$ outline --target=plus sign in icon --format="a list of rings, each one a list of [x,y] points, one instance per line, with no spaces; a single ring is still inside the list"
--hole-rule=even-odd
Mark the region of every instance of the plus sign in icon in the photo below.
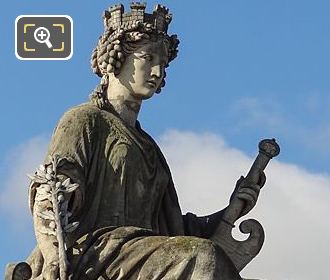
[[[72,18],[66,15],[22,15],[16,18],[15,28],[16,32],[15,52],[18,59],[25,60],[67,60],[72,57],[73,43],[73,25]]]

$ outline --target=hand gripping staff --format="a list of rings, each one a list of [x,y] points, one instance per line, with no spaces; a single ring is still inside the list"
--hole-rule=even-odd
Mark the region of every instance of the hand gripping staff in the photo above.
[[[210,239],[220,246],[230,258],[239,272],[260,252],[260,251],[264,241],[264,231],[262,225],[256,220],[252,219],[244,220],[239,227],[242,233],[250,234],[247,240],[243,241],[237,241],[232,236],[232,230],[236,221],[239,217],[244,207],[244,201],[236,197],[231,202],[224,213],[222,219],[214,233]],[[267,165],[272,158],[277,156],[280,152],[280,148],[274,139],[264,139],[259,144],[259,153],[254,162],[250,170],[244,180],[249,184],[258,184],[259,182],[261,172],[264,171]]]

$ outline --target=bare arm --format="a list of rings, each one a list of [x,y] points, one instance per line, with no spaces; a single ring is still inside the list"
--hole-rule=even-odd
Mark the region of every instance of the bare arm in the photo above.
[[[40,213],[42,213],[52,208],[52,204],[48,199],[43,201],[35,201],[33,209],[33,213],[34,227],[35,233],[39,248],[43,256],[45,265],[44,264],[42,275],[46,280],[50,280],[57,279],[58,273],[59,261],[59,257],[57,244],[57,240],[56,236],[52,234],[48,234],[47,232],[52,232],[55,225],[53,221],[47,220],[40,217]]]
[[[66,251],[68,246],[67,242],[70,232],[75,230],[79,223],[75,222],[70,224],[69,219],[72,213],[69,212],[69,202],[74,192],[78,189],[79,185],[70,183],[71,179],[63,175],[57,173],[57,167],[62,161],[57,157],[53,157],[50,164],[41,165],[34,176],[31,176],[32,180],[31,189],[34,189],[32,198],[34,225],[38,246],[44,258],[44,264],[42,274],[46,280],[50,280],[57,279],[59,273],[61,280],[66,280],[68,276],[68,264]]]

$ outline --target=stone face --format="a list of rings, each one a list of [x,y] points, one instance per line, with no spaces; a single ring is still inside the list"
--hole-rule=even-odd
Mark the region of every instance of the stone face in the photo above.
[[[25,263],[8,265],[5,279],[58,279],[63,280],[94,279],[153,279],[240,280],[239,272],[260,250],[263,239],[263,230],[258,222],[246,221],[242,225],[241,231],[252,234],[246,242],[232,241],[231,226],[237,219],[251,210],[257,199],[260,188],[264,183],[263,171],[271,157],[263,154],[258,156],[246,178],[242,178],[238,181],[229,206],[225,209],[205,217],[198,217],[193,214],[182,215],[169,167],[160,149],[152,138],[141,128],[137,118],[143,101],[153,97],[165,84],[165,69],[176,56],[179,41],[174,35],[170,36],[166,33],[170,18],[169,10],[162,6],[157,6],[153,14],[144,14],[144,5],[137,3],[132,5],[133,12],[124,14],[123,5],[114,6],[105,14],[106,20],[105,31],[92,55],[92,71],[101,77],[101,82],[92,93],[90,102],[72,108],[63,115],[54,132],[45,160],[31,177],[29,200],[34,221],[37,246]],[[145,20],[137,25],[129,24],[137,19]],[[245,193],[250,193],[247,199]]]

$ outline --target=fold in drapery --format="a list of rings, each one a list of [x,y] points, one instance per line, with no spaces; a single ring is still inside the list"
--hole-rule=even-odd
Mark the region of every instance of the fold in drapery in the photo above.
[[[187,215],[183,218],[169,168],[164,157],[155,142],[138,125],[134,128],[127,126],[113,110],[101,110],[90,102],[71,109],[63,116],[55,130],[48,152],[48,156],[58,156],[67,160],[61,167],[60,173],[80,185],[70,204],[74,219],[80,222],[79,228],[69,236],[68,256],[74,270],[74,279],[116,279],[121,276],[125,279],[170,279],[207,279],[241,279],[231,262],[221,249],[206,239],[182,235],[188,234],[205,237],[205,222],[194,215]],[[29,259],[35,276],[41,273],[42,265],[42,256],[37,248]],[[36,185],[31,185],[30,200],[33,206]]]

